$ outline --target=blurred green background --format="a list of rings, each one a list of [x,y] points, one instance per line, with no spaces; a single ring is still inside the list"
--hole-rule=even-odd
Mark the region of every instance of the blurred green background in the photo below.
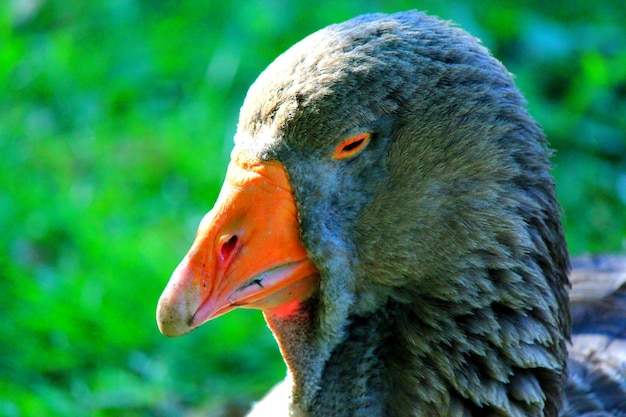
[[[623,0],[551,2],[543,1],[316,1],[98,0],[5,0],[0,3],[0,347],[0,416],[234,416],[284,375],[284,366],[259,311],[238,310],[180,339],[168,339],[158,333],[154,317],[156,302],[173,269],[186,253],[202,215],[211,208],[221,184],[243,96],[260,71],[287,47],[318,28],[370,11],[390,12],[416,8],[453,20],[478,37],[507,65],[529,101],[531,111],[544,127],[555,150],[556,177],[572,253],[626,251],[626,7]]]

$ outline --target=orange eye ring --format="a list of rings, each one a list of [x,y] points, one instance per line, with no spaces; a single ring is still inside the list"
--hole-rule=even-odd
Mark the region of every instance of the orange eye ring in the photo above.
[[[353,157],[365,148],[369,142],[371,138],[371,133],[361,133],[354,136],[348,138],[341,142],[335,150],[333,154],[333,159],[344,159]]]

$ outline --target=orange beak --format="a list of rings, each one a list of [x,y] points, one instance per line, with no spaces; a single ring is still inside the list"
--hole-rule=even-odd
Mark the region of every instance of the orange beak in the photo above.
[[[202,220],[192,247],[174,272],[158,303],[157,320],[160,331],[167,336],[180,336],[208,321],[239,307],[280,311],[291,311],[315,292],[318,287],[319,272],[308,256],[301,242],[295,202],[285,168],[278,162],[263,162],[236,157],[229,165],[225,181],[215,206]]]

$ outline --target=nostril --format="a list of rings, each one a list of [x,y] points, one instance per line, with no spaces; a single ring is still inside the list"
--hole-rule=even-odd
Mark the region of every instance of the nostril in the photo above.
[[[237,246],[238,238],[236,235],[233,235],[229,237],[224,236],[221,240],[222,242],[219,253],[222,262],[228,262],[229,259]]]

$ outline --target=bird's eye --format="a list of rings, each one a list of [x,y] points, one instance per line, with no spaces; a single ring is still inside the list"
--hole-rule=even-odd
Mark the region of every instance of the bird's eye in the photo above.
[[[335,150],[333,154],[333,159],[343,159],[350,158],[356,155],[366,147],[369,142],[371,138],[371,133],[361,133],[354,136],[349,137],[341,142]]]

